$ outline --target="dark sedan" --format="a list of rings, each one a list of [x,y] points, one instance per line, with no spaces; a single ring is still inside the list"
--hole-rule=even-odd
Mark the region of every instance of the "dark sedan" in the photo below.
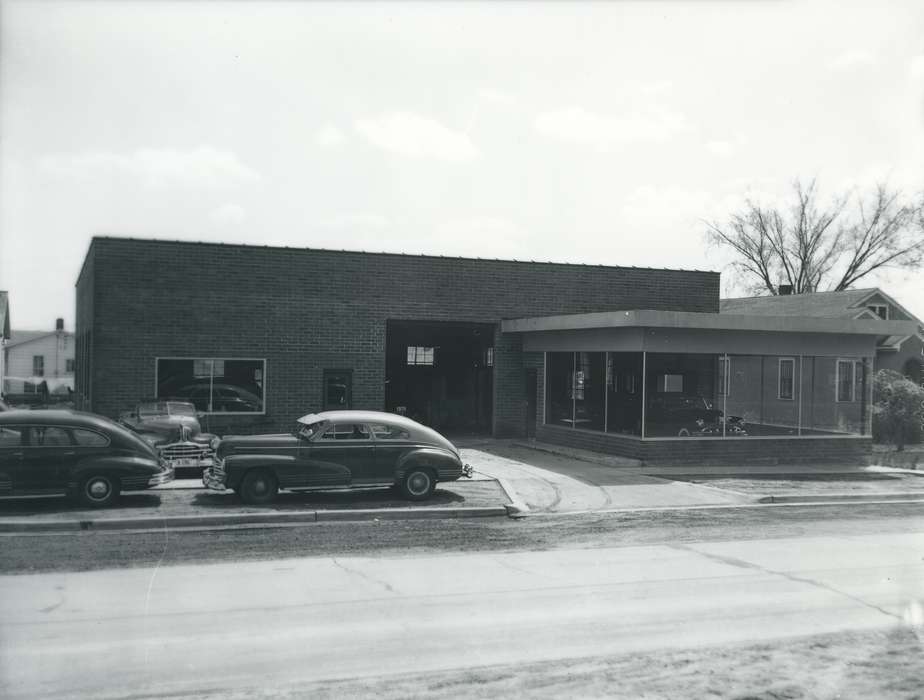
[[[463,463],[459,452],[451,442],[435,431],[403,416],[379,412],[346,410],[309,414],[299,419],[292,433],[265,435],[224,437],[218,445],[215,465],[203,474],[203,484],[214,490],[234,489],[245,503],[262,504],[273,502],[280,488],[300,491],[395,486],[410,500],[423,500],[430,497],[438,481],[449,481],[472,475],[471,467]]]
[[[743,418],[738,416],[729,416],[726,420],[722,411],[714,408],[710,402],[703,396],[675,393],[656,393],[651,396],[646,416],[646,426],[652,435],[676,435],[680,437],[701,436],[721,436],[723,432],[723,422],[726,422],[725,435],[743,436],[747,435]]]
[[[174,470],[161,461],[155,448],[128,429],[106,418],[92,414],[58,410],[11,410],[0,413],[0,496],[49,495],[67,494],[74,496],[85,505],[96,507],[108,506],[116,502],[121,491],[141,490],[172,481],[174,477]]]

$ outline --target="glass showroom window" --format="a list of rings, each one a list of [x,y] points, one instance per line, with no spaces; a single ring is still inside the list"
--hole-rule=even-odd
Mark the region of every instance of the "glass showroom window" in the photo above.
[[[157,358],[156,363],[156,377],[157,397],[162,399],[175,398],[192,402],[198,411],[213,413],[246,414],[263,413],[265,404],[265,359],[201,358]]]
[[[568,427],[573,426],[574,418],[574,370],[575,352],[547,352],[546,357],[546,424]]]

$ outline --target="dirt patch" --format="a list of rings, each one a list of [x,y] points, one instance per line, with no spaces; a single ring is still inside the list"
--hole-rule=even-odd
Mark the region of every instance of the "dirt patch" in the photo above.
[[[858,472],[854,473],[761,474],[752,477],[716,478],[689,476],[671,476],[670,479],[711,486],[717,488],[761,496],[772,495],[803,495],[854,494],[912,493],[924,495],[924,478],[914,475]]]
[[[523,665],[486,667],[422,675],[404,674],[379,678],[303,685],[290,693],[280,689],[251,692],[247,697],[378,698],[404,698],[408,697],[453,698],[514,697],[545,698],[573,697],[596,698],[733,698],[739,700],[842,698],[869,698],[907,700],[924,697],[924,645],[919,635],[907,627],[873,632],[853,632],[778,640],[768,643],[685,650],[671,650],[602,658],[588,658]]]

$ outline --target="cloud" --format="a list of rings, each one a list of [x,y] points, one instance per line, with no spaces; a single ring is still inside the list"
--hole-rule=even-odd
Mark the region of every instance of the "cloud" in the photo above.
[[[658,108],[617,117],[603,116],[575,106],[564,109],[542,113],[536,117],[534,126],[539,133],[554,139],[568,142],[594,146],[606,149],[635,142],[663,143],[690,128],[685,117],[681,114]]]
[[[215,223],[220,225],[237,224],[243,222],[245,215],[245,210],[240,205],[233,203],[227,203],[218,207],[209,213],[209,219]]]
[[[336,126],[328,124],[317,131],[315,135],[315,141],[321,148],[332,148],[343,144],[347,139],[346,134]]]
[[[865,49],[851,49],[835,57],[828,62],[828,69],[835,71],[848,70],[870,66],[878,63],[878,57],[872,51]]]
[[[467,134],[449,129],[436,121],[416,114],[404,112],[394,112],[373,118],[356,120],[355,128],[372,144],[386,151],[410,158],[419,159],[434,159],[457,162],[472,160],[479,154]]]
[[[191,150],[161,149],[147,148],[125,153],[101,151],[67,154],[54,154],[41,157],[38,162],[39,171],[53,176],[85,181],[106,177],[121,178],[126,176],[139,179],[145,184],[154,187],[165,187],[170,186],[216,188],[239,185],[262,179],[258,173],[246,165],[232,152],[204,146]]]
[[[673,88],[673,82],[669,80],[658,81],[644,84],[639,87],[639,91],[644,94],[654,96],[662,95],[670,92]]]

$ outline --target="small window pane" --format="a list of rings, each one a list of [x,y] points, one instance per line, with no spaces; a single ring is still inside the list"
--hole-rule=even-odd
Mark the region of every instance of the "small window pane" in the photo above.
[[[26,429],[18,427],[5,427],[0,429],[0,448],[7,448],[18,447],[25,443],[22,438],[22,434]]]
[[[408,432],[398,427],[381,424],[372,424],[370,427],[375,438],[380,440],[397,439],[409,439],[410,437]]]
[[[344,424],[336,424],[329,427],[321,437],[322,440],[367,440],[371,438],[367,427],[363,424],[356,424],[346,423]]]
[[[52,426],[48,427],[41,426],[37,426],[32,429],[33,438],[31,442],[33,446],[51,447],[70,446],[72,443],[67,431],[62,428]]]
[[[779,365],[779,391],[778,395],[780,399],[785,399],[790,400],[794,398],[794,359],[781,359]]]
[[[104,436],[91,430],[75,429],[73,432],[77,445],[89,447],[98,447],[107,445],[110,441]]]
[[[854,373],[853,362],[849,361],[838,361],[838,385],[837,400],[840,402],[847,402],[853,400]]]
[[[433,347],[415,346],[408,346],[407,361],[407,365],[434,365],[435,352]]]

